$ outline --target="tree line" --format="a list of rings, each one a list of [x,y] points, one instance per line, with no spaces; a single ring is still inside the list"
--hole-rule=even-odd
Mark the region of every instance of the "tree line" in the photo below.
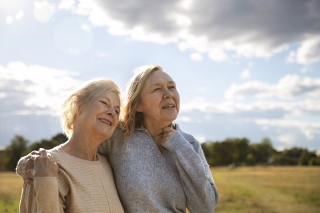
[[[223,141],[207,142],[202,144],[202,148],[203,150],[209,165],[212,166],[244,166],[267,165],[292,166],[296,165],[307,166],[320,166],[320,157],[316,155],[316,151],[310,151],[304,148],[296,147],[279,151],[273,148],[271,141],[267,138],[262,139],[259,143],[252,143],[246,138],[228,138]]]
[[[295,147],[281,151],[278,151],[272,147],[271,141],[267,138],[262,139],[260,143],[252,143],[246,138],[229,138],[222,141],[218,141],[206,142],[201,145],[209,165],[212,166],[243,166],[266,165],[287,165],[320,166],[320,158],[316,155],[315,151],[310,151],[303,148]],[[18,135],[14,136],[9,145],[2,150],[0,150],[0,171],[15,171],[16,165],[19,159],[34,150],[38,150],[40,148],[50,149],[60,144],[64,143],[67,139],[65,135],[60,133],[49,139],[43,139],[30,144],[30,142],[22,136]]]

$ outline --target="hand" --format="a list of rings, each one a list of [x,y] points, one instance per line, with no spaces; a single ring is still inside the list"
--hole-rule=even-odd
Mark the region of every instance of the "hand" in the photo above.
[[[40,155],[34,157],[34,172],[33,176],[36,177],[57,177],[58,175],[58,164],[55,162],[54,162],[52,157],[48,155],[45,149],[40,149],[39,151]]]
[[[176,130],[174,129],[170,126],[171,127],[167,127],[163,128],[162,137],[161,144],[164,145],[169,138],[174,134]]]
[[[33,184],[34,167],[34,159],[35,157],[40,155],[39,151],[32,151],[27,157],[26,159],[24,176],[23,177],[24,181],[28,184]]]

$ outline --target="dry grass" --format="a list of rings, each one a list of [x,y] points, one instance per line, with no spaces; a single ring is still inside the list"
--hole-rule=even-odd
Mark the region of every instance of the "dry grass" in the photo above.
[[[219,189],[220,195],[220,201],[216,210],[217,213],[232,212],[254,213],[291,212],[289,213],[301,212],[306,213],[319,212],[320,206],[320,167],[242,167],[230,170],[225,168],[213,168],[212,170],[215,181]]]
[[[219,168],[212,168],[214,178],[220,194],[220,201],[216,209],[216,213],[279,213],[287,212],[294,213],[298,212],[309,213],[314,213],[319,212],[320,206],[320,167],[240,167],[235,169]],[[11,173],[0,173],[0,212],[14,213],[18,212],[18,207],[22,185],[22,179],[13,172]]]
[[[3,172],[1,173],[0,174],[0,212],[7,213],[15,212],[14,213],[18,212],[18,208],[21,191],[23,182],[21,177],[20,177],[13,172]]]

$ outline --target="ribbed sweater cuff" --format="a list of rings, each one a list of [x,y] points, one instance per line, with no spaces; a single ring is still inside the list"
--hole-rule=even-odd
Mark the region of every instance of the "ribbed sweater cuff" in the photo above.
[[[182,149],[188,144],[189,144],[188,141],[186,141],[184,137],[177,131],[174,135],[171,135],[173,136],[169,138],[169,139],[163,146],[169,150],[169,151],[174,152],[175,150]]]

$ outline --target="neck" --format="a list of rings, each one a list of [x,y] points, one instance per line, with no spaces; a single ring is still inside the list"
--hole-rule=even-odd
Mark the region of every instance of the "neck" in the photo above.
[[[171,123],[166,123],[162,125],[151,123],[145,122],[145,127],[148,131],[152,137],[158,148],[159,148],[160,152],[162,152],[164,151],[164,147],[162,146],[163,130],[164,128],[170,124]]]
[[[143,122],[144,127],[148,130],[151,135],[153,136],[157,135],[162,132],[163,128],[164,128],[170,125],[171,121],[162,122],[154,121],[146,119]]]
[[[80,158],[80,159],[93,161],[97,160],[97,153],[98,145],[94,145],[96,144],[100,144],[101,143],[96,143],[92,141],[92,137],[90,141],[89,138],[82,135],[79,135],[73,134],[71,138],[63,145],[63,150],[69,154],[76,157]]]

